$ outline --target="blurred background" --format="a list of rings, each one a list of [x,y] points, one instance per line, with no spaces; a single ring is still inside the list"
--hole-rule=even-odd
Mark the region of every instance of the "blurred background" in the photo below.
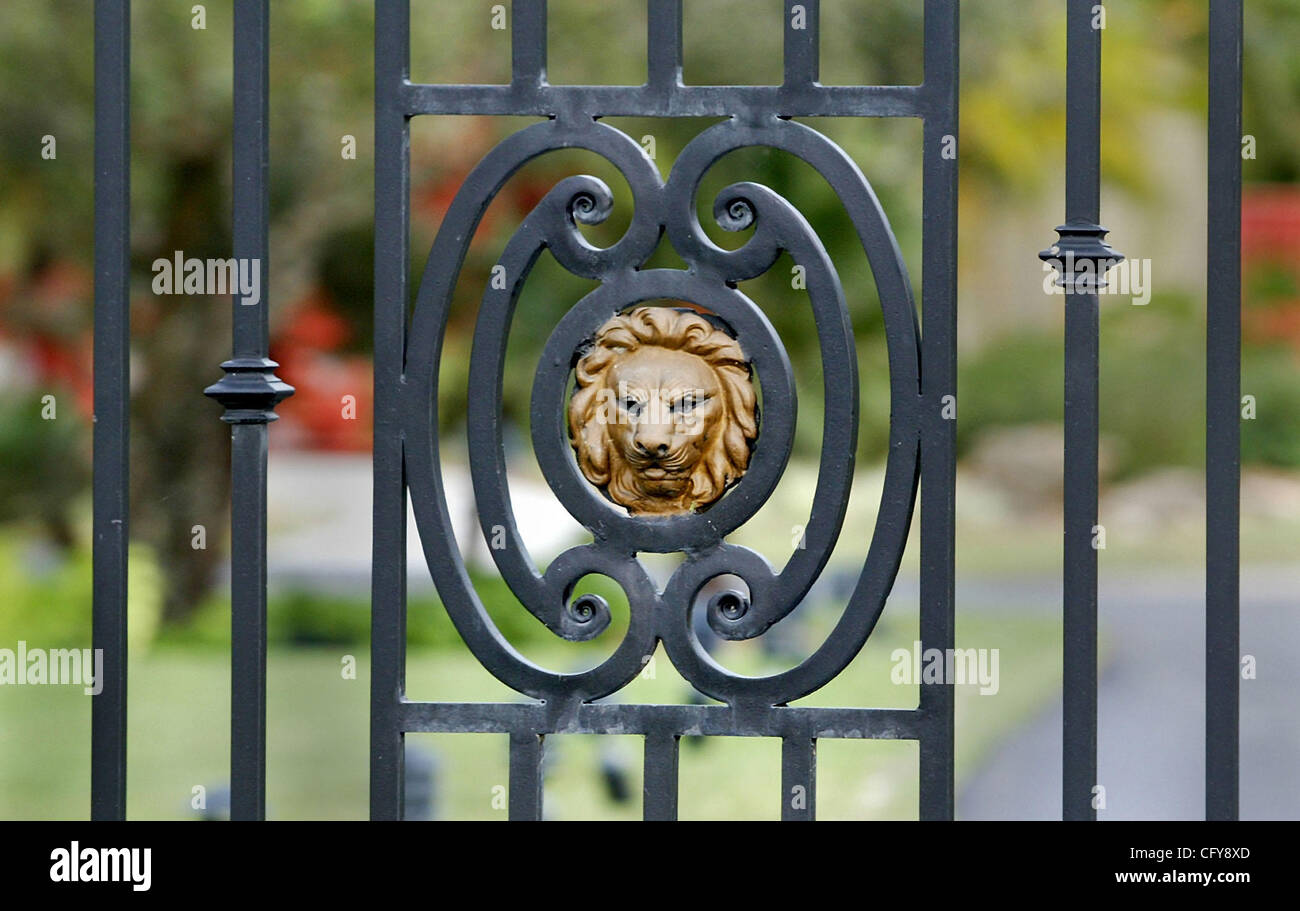
[[[1145,292],[1101,297],[1102,641],[1100,765],[1108,818],[1195,818],[1203,814],[1203,676],[1206,9],[1197,0],[1130,0],[1109,10],[1103,53],[1103,219],[1115,247],[1145,267]],[[271,7],[271,354],[298,393],[279,407],[270,460],[269,815],[280,818],[362,818],[367,811],[372,265],[372,5],[364,1],[294,0]],[[998,693],[958,687],[958,815],[969,819],[1059,816],[1062,301],[1047,294],[1037,252],[1052,243],[1063,211],[1064,3],[962,4],[959,275],[958,646],[999,650]],[[230,255],[231,14],[227,3],[194,3],[136,3],[132,23],[132,513],[129,815],[152,818],[221,816],[229,750],[228,429],[203,393],[230,350],[229,298],[153,294],[154,259]],[[93,111],[92,5],[82,0],[0,6],[0,619],[0,647],[89,647]],[[1300,817],[1300,621],[1300,56],[1300,3],[1256,0],[1246,5],[1245,128],[1243,389],[1256,408],[1242,424],[1243,652],[1257,658],[1257,677],[1242,682],[1242,816]],[[744,673],[768,673],[800,662],[832,627],[863,560],[881,490],[889,392],[882,323],[871,272],[836,193],[807,165],[774,151],[742,150],[710,171],[698,197],[703,224],[716,191],[738,179],[767,183],[802,209],[833,257],[847,293],[861,360],[862,419],[851,512],[826,574],[796,613],[759,641],[718,646],[717,659]],[[529,616],[499,580],[477,529],[463,437],[469,340],[489,270],[520,220],[560,178],[590,172],[615,188],[616,211],[606,224],[582,230],[608,245],[627,226],[631,194],[612,165],[587,152],[560,152],[530,163],[507,184],[482,221],[458,284],[441,384],[446,479],[475,586],[503,631],[529,658],[564,671],[595,664],[614,650],[627,618],[618,590],[592,582],[616,607],[613,628],[587,646],[560,642]],[[90,701],[75,687],[0,687],[0,818],[74,818],[88,815]],[[592,287],[543,256],[524,291],[511,336],[504,403],[510,478],[523,536],[541,565],[584,536],[541,480],[528,440],[528,391],[541,347],[559,316]],[[734,539],[783,564],[811,504],[821,432],[822,375],[811,317],[785,260],[743,288],[773,320],[792,356],[801,399],[794,459],[772,499]],[[822,5],[822,81],[829,84],[918,83],[922,77],[921,4],[913,0],[827,0]],[[685,0],[685,81],[710,84],[781,82],[781,0]],[[642,0],[550,0],[550,81],[639,85],[645,78],[645,9]],[[409,815],[422,818],[505,818],[494,788],[508,781],[504,735],[408,736]],[[416,288],[440,221],[466,174],[494,144],[529,118],[416,118],[411,127],[411,273]],[[550,737],[545,813],[554,818],[634,818],[640,815],[639,738]],[[681,757],[681,816],[777,818],[778,742],[687,738]],[[509,81],[509,30],[493,29],[491,2],[411,0],[413,81],[499,83]],[[879,195],[920,292],[921,124],[912,120],[813,119],[857,160]],[[916,744],[836,741],[818,744],[820,817],[915,818]],[[440,608],[411,523],[408,692],[418,699],[519,699],[477,666]],[[891,652],[917,639],[917,530],[878,630],[851,667],[806,703],[914,707],[917,687],[891,680]],[[661,173],[710,120],[606,120],[653,149]],[[617,699],[664,702],[702,700],[659,659]],[[746,238],[712,230],[716,242],[734,248]],[[651,264],[682,265],[666,247]]]

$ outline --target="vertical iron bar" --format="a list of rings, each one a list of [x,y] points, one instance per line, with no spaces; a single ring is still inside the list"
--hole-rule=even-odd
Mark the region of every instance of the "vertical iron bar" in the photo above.
[[[1239,560],[1241,279],[1242,95],[1243,6],[1240,0],[1211,0],[1209,8],[1208,211],[1207,287],[1206,556],[1206,819],[1236,820],[1239,810]]]
[[[648,84],[665,95],[682,81],[682,0],[649,0],[648,13],[648,35],[647,44]]]
[[[1068,293],[1065,299],[1064,519],[1063,812],[1064,819],[1096,819],[1092,803],[1093,789],[1097,782],[1097,631],[1096,608],[1097,555],[1091,540],[1097,519],[1098,347],[1098,319],[1096,294]]]
[[[543,776],[544,740],[542,736],[530,731],[512,732],[510,739],[508,814],[510,820],[538,820],[542,819],[543,793]]]
[[[130,247],[129,62],[130,0],[96,0],[94,9],[95,163],[94,198],[94,326],[93,529],[93,649],[102,650],[102,689],[92,702],[91,818],[97,820],[126,818],[127,608],[129,484],[129,251]]]
[[[267,0],[237,0],[234,4],[233,161],[233,247],[235,257],[256,260],[260,268],[262,302],[256,305],[247,305],[237,299],[234,303],[234,357],[265,358],[268,347],[269,310],[266,305],[268,268],[268,220],[267,176],[269,161],[269,62],[268,57],[269,25]]]
[[[786,736],[782,742],[782,820],[787,821],[813,821],[816,817],[815,799],[816,783],[816,740],[808,736]]]
[[[929,102],[923,130],[923,180],[922,395],[925,409],[922,417],[920,531],[920,635],[924,648],[952,649],[955,635],[955,471],[956,423],[955,412],[957,389],[957,162],[955,154],[958,127],[959,11],[957,0],[926,0],[924,11],[924,77]],[[954,694],[950,683],[921,685],[919,706],[926,719],[919,745],[920,819],[952,819],[954,812]]]
[[[648,821],[671,821],[677,819],[678,807],[679,736],[674,733],[655,733],[644,736],[643,786],[643,818]]]
[[[265,664],[266,660],[265,571],[267,425],[259,423],[232,424],[232,526],[231,551],[232,644],[231,661],[231,818],[235,820],[263,820],[265,813]]]
[[[547,17],[546,0],[514,0],[512,12],[512,82],[518,86],[537,87],[545,80],[547,53]]]
[[[784,43],[784,81],[786,86],[809,85],[819,80],[819,0],[786,0],[785,6]],[[802,21],[796,29],[796,7],[801,7],[800,13]]]
[[[1091,0],[1068,0],[1067,28],[1066,221],[1070,223],[1084,223],[1095,224],[1099,221],[1101,36],[1101,29],[1093,28],[1095,2]]]
[[[406,525],[407,501],[398,392],[404,367],[409,249],[409,121],[401,101],[401,89],[409,74],[409,3],[405,0],[375,3],[375,240],[373,492],[372,611],[371,640],[371,740],[370,811],[372,819],[401,819],[403,811],[404,735],[397,716],[405,685],[406,604]]]
[[[233,39],[233,253],[241,271],[257,269],[259,294],[252,298],[233,294],[233,358],[222,364],[227,376],[204,392],[227,407],[222,419],[231,425],[232,460],[231,521],[231,819],[263,819],[265,811],[266,539],[267,424],[275,420],[274,407],[294,391],[271,372],[278,365],[268,358],[269,295],[268,244],[268,8],[266,0],[235,0]]]
[[[1097,522],[1098,475],[1098,301],[1095,293],[1083,291],[1071,278],[1065,285],[1064,374],[1063,639],[1063,818],[1069,820],[1096,820],[1092,791],[1097,782],[1097,553],[1092,540]],[[1093,27],[1094,0],[1069,0],[1067,14],[1066,223],[1095,225],[1099,222],[1101,30]]]
[[[231,774],[231,818],[237,820],[262,819],[265,815],[266,514],[267,428],[266,422],[232,423],[231,578],[232,618]],[[236,295],[233,305],[234,359],[265,359],[268,352],[268,208],[266,188],[268,157],[268,9],[266,0],[236,0],[234,7],[234,42],[233,253],[238,262],[255,261],[260,271],[261,302],[249,307]]]

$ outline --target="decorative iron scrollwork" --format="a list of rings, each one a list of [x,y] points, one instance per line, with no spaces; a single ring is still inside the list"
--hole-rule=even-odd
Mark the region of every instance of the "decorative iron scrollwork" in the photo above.
[[[725,121],[703,131],[683,150],[666,182],[632,137],[594,119],[561,117],[528,127],[499,143],[471,173],[450,208],[428,258],[411,327],[402,395],[408,481],[427,563],[455,625],[482,665],[509,686],[534,698],[568,704],[607,696],[632,680],[661,641],[673,665],[701,692],[733,705],[780,705],[816,690],[837,675],[861,648],[879,616],[901,559],[916,494],[920,413],[916,315],[906,270],[887,220],[865,176],[836,144],[802,124],[774,117]],[[837,540],[847,506],[858,433],[857,353],[844,293],[833,264],[811,226],[786,198],[755,182],[729,185],[714,200],[713,218],[725,231],[753,230],[738,250],[722,250],[703,232],[694,206],[701,178],[721,156],[745,146],[766,146],[796,155],[818,170],[842,198],[868,257],[882,303],[890,373],[890,445],[880,509],[860,578],[836,627],[811,657],[788,671],[761,678],[738,677],[709,656],[691,628],[691,606],[709,581],[728,574],[743,578],[748,593],[729,586],[705,606],[710,627],[727,639],[758,637],[795,608],[821,572]],[[609,659],[586,672],[560,673],[537,666],[515,651],[492,623],[469,580],[454,538],[441,474],[437,413],[438,365],[455,281],[478,220],[504,183],[524,163],[551,150],[577,147],[602,155],[621,171],[635,204],[628,229],[611,247],[594,247],[577,226],[605,222],[614,207],[610,189],[594,176],[572,176],[558,183],[524,219],[500,258],[507,286],[484,291],[470,357],[469,435],[471,476],[484,535],[505,532],[506,545],[489,551],[520,604],[560,637],[576,641],[597,637],[610,625],[610,606],[595,594],[572,598],[577,581],[590,574],[606,575],[621,585],[630,605],[629,629]],[[514,520],[506,474],[500,411],[507,336],[521,290],[544,249],[571,273],[600,282],[562,317],[546,342],[534,377],[530,414],[533,448],[548,486],[594,540],[564,551],[539,573]],[[769,320],[736,284],[767,272],[784,252],[805,268],[807,290],[821,350],[825,412],[819,475],[802,545],[778,572],[760,553],[725,541],[769,498],[789,460],[796,417],[795,385],[787,353]],[[705,431],[697,445],[645,439],[589,420],[590,399],[609,392],[609,370],[637,347],[646,353],[638,367],[687,378],[663,400],[668,406],[716,395],[715,411],[696,415]],[[686,557],[660,592],[635,555],[640,552],[682,552]],[[643,269],[664,234],[687,269]],[[754,407],[753,379],[762,391],[762,414]]]

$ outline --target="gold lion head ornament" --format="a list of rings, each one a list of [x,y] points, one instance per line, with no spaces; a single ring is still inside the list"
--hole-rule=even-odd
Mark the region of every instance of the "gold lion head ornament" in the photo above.
[[[757,431],[757,406],[750,365],[736,339],[694,311],[662,306],[646,307],[615,316],[599,327],[592,344],[576,364],[576,386],[568,407],[569,436],[583,476],[631,514],[662,515],[686,513],[713,503],[746,472]]]

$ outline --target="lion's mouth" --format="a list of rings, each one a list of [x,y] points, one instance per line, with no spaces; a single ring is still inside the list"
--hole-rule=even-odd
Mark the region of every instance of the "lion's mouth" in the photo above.
[[[660,480],[674,477],[679,473],[657,466],[652,466],[641,469],[641,474],[645,477],[652,480]]]

